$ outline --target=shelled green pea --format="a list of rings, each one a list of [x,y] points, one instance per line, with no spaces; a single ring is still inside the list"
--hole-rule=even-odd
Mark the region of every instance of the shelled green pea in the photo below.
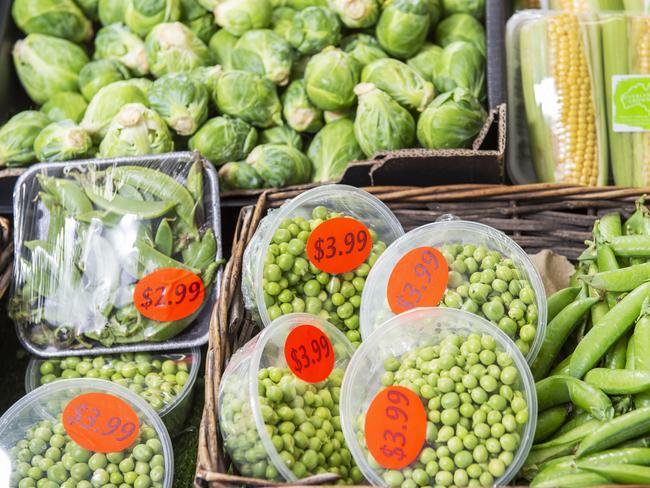
[[[485,318],[496,325],[514,341],[522,354],[526,355],[534,341],[537,331],[538,312],[535,293],[524,272],[516,266],[513,260],[506,257],[498,251],[487,249],[484,245],[462,244],[445,244],[441,249],[449,267],[448,287],[439,306],[465,310]]]
[[[130,389],[142,397],[158,412],[175,400],[184,389],[189,379],[189,372],[191,365],[164,356],[156,357],[149,353],[143,352],[114,355],[92,356],[72,356],[61,359],[49,359],[42,361],[38,369],[38,384],[42,385],[62,379],[83,378],[94,378],[108,380]]]
[[[346,446],[342,431],[339,410],[340,388],[345,370],[336,367],[325,381],[314,384],[304,382],[297,378],[288,368],[271,367],[261,369],[258,373],[258,385],[260,409],[267,433],[280,458],[298,479],[312,475],[324,473],[335,473],[341,476],[339,484],[357,484],[364,479]],[[239,400],[237,392],[227,392],[220,403],[222,410],[225,446],[242,475],[275,480],[282,478],[273,464],[259,438],[250,404]]]
[[[422,346],[399,357],[390,357],[384,361],[383,386],[403,386],[415,392],[421,399],[427,414],[426,442],[417,460],[403,470],[385,470],[367,453],[368,463],[380,473],[386,485],[404,488],[414,488],[428,486],[490,486],[505,473],[512,462],[521,443],[522,429],[528,421],[528,407],[524,394],[518,387],[520,377],[512,357],[506,352],[498,349],[496,340],[490,335],[470,334],[466,337],[450,334],[438,344]],[[360,444],[365,445],[363,426],[366,419],[361,415],[356,427]]]
[[[142,423],[139,436],[130,448],[122,451],[105,454],[84,449],[71,439],[66,433],[63,423],[43,420],[25,430],[25,436],[9,451],[15,468],[9,485],[13,488],[82,488],[107,487],[162,488],[165,476],[165,462],[162,444],[153,428]]]
[[[265,260],[263,282],[265,303],[270,320],[294,312],[305,312],[322,317],[341,329],[353,345],[358,347],[361,341],[359,314],[362,293],[366,278],[378,258],[386,250],[386,244],[378,239],[376,232],[369,230],[373,245],[368,259],[353,271],[337,275],[331,275],[321,271],[309,261],[306,251],[306,244],[312,231],[323,222],[333,218],[346,216],[340,213],[332,212],[324,207],[320,206],[313,209],[311,220],[298,217],[287,219],[280,224],[273,235]]]

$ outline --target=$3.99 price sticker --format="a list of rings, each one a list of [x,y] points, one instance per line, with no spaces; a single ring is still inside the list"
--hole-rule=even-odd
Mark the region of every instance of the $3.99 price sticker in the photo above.
[[[286,338],[284,349],[285,359],[289,368],[298,378],[310,383],[315,383],[326,380],[334,368],[335,357],[333,347],[327,334],[317,327],[307,324],[303,324],[293,329]]]
[[[142,315],[150,319],[162,322],[181,320],[191,315],[199,309],[203,302],[205,295],[205,289],[202,279],[195,274],[187,270],[175,268],[161,268],[149,274],[140,280],[135,287],[133,297],[135,305]]]
[[[373,245],[371,236],[367,227],[356,219],[344,217],[338,217],[323,222],[311,233],[306,245],[309,261],[321,271],[332,274],[340,274],[354,270],[366,260],[370,254]]]
[[[387,299],[392,312],[396,314],[419,307],[436,307],[440,302],[448,285],[448,265],[441,252],[432,247],[419,247],[408,252],[398,261],[390,275],[387,288]]]
[[[376,461],[383,467],[387,469],[401,469],[409,465],[418,458],[425,441],[427,419],[425,410],[421,400],[413,391],[401,386],[384,388],[373,399],[367,412],[365,424],[365,438],[368,449]]]
[[[70,438],[82,447],[91,451],[103,453],[118,452],[128,448],[134,443],[139,434],[140,424],[137,414],[127,402],[113,395],[104,393],[86,393],[76,397],[67,404],[63,412],[63,425]]]

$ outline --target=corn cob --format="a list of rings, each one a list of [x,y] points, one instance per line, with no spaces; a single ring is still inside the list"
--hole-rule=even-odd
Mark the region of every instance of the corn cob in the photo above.
[[[647,0],[623,0],[625,10],[629,12],[642,13],[650,13],[650,2]]]
[[[523,91],[532,157],[539,181],[579,184],[595,186],[607,184],[607,168],[608,158],[602,83],[602,65],[598,27],[591,22],[581,22],[578,16],[570,13],[562,13],[535,19],[523,25],[520,35],[521,65]]]
[[[550,8],[556,10],[561,10],[574,13],[588,13],[606,11],[611,11],[622,10],[624,7],[623,0],[550,0],[549,3]]]

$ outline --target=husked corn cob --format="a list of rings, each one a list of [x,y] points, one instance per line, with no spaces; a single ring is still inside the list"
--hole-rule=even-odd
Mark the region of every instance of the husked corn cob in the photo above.
[[[606,11],[622,10],[624,7],[623,0],[549,0],[550,9],[561,10],[574,13],[586,13]]]
[[[604,185],[607,181],[607,142],[606,131],[603,125],[605,120],[604,106],[601,102],[603,98],[599,32],[592,23],[581,23],[577,14],[561,13],[536,19],[523,25],[520,36],[521,64],[523,91],[532,157],[539,180],[545,182],[557,182],[588,185]]]
[[[650,13],[650,3],[646,0],[623,0],[625,10],[629,12],[640,13]]]

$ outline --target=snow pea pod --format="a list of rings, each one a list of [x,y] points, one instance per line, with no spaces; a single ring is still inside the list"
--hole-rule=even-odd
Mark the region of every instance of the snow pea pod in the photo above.
[[[575,441],[579,441],[583,439],[595,429],[603,425],[603,421],[593,419],[578,426],[571,430],[553,438],[543,443],[533,446],[537,449],[543,449],[566,445]]]
[[[568,474],[547,480],[536,485],[537,488],[579,488],[605,485],[609,483],[608,479],[596,473],[590,473],[578,473]]]
[[[205,269],[210,263],[214,262],[217,250],[217,245],[215,235],[213,229],[208,229],[204,234],[202,240],[191,242],[183,252],[183,261],[189,266],[201,269]]]
[[[547,318],[549,322],[553,320],[554,317],[574,300],[581,288],[577,286],[575,287],[568,287],[560,290],[551,295],[547,300]]]
[[[641,311],[642,304],[650,294],[650,283],[645,283],[628,294],[590,329],[584,338],[576,347],[571,359],[570,368],[571,375],[577,378],[583,377],[605,354],[610,347],[631,327]]]
[[[566,406],[562,405],[561,406],[553,407],[542,412],[538,416],[534,438],[534,443],[538,443],[545,440],[560,428],[567,418],[568,410]]]
[[[108,227],[115,227],[119,225],[123,216],[109,211],[103,210],[92,210],[92,211],[77,215],[76,218],[78,221],[90,224],[94,220],[99,220],[103,226]]]
[[[171,256],[173,247],[173,236],[171,227],[167,219],[163,219],[159,225],[157,229],[154,241],[155,247],[158,250],[162,253],[168,256]]]
[[[48,249],[54,250],[57,246],[57,242],[64,229],[65,219],[63,209],[60,205],[56,205],[51,208],[50,212],[47,236]]]
[[[43,174],[38,174],[37,178],[42,188],[56,199],[59,204],[70,214],[73,216],[93,210],[92,205],[79,184],[71,180],[61,179],[47,176]]]
[[[650,389],[650,372],[638,371],[623,369],[596,368],[589,371],[585,377],[584,381],[598,388],[607,394],[612,395],[626,395],[639,393]]]
[[[604,271],[591,276],[585,276],[581,278],[590,286],[596,289],[614,292],[624,292],[633,290],[642,284],[650,280],[650,262],[634,265],[625,268],[615,269],[611,271]]]
[[[196,162],[192,164],[187,177],[187,187],[198,208],[202,211],[203,203],[203,164],[199,159]]]
[[[543,342],[537,357],[533,363],[531,369],[534,379],[538,381],[546,376],[557,356],[560,350],[575,327],[594,304],[598,302],[599,298],[583,298],[575,301],[571,303],[555,316],[555,318],[548,323]]]
[[[175,206],[175,202],[171,201],[149,201],[151,202],[140,201],[124,197],[118,194],[113,195],[111,199],[107,199],[95,192],[90,188],[86,188],[86,194],[91,201],[97,206],[110,212],[120,215],[134,215],[142,219],[152,219],[164,216]]]
[[[645,302],[643,308],[642,313],[635,326],[633,334],[633,338],[635,346],[638,350],[646,352],[650,350],[650,302]],[[650,358],[647,354],[639,354],[635,356],[635,369],[639,371],[650,372]],[[635,396],[634,401],[636,407],[645,407],[650,406],[650,391]]]
[[[177,261],[170,257],[158,251],[141,239],[137,239],[134,244],[134,248],[137,253],[137,258],[143,268],[142,276],[147,274],[160,268],[176,268],[185,269],[196,274],[200,273],[200,270]]]
[[[124,184],[119,188],[118,193],[122,196],[134,200],[141,201],[145,201],[142,195],[137,189],[132,186],[128,184]]]
[[[595,466],[588,466],[583,469],[596,473],[605,477],[615,483],[627,484],[650,485],[650,467],[630,464],[611,464],[613,465]]]
[[[542,411],[558,405],[570,402],[592,415],[595,419],[604,420],[612,418],[614,412],[611,401],[607,395],[597,388],[571,376],[560,376],[552,376],[537,382],[535,386],[537,394],[539,410]]]
[[[650,235],[628,235],[626,236],[621,236],[613,238],[610,242],[610,245],[615,254],[620,257],[641,257],[646,258],[650,257]]]
[[[590,434],[581,442],[576,454],[579,457],[589,453],[598,452],[639,436],[646,434],[650,431],[650,407],[643,407],[615,418],[605,423]]]

